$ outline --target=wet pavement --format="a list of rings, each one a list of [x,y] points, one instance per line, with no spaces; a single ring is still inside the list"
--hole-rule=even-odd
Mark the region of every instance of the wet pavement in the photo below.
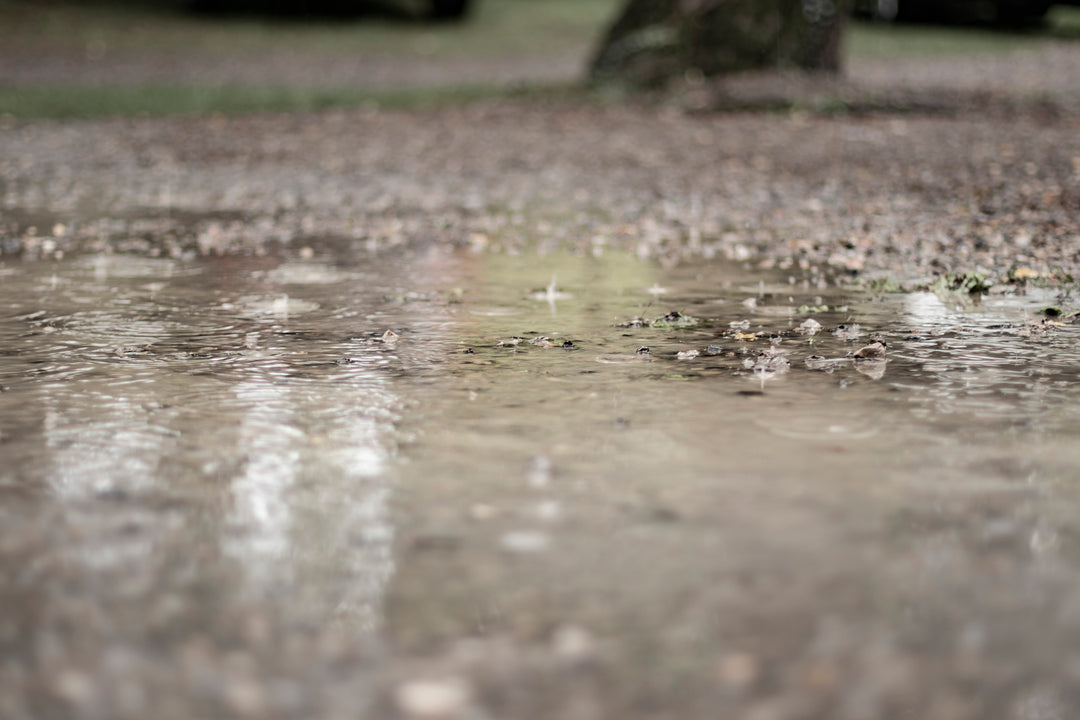
[[[717,718],[1068,718],[1080,704],[1080,559],[1078,334],[1070,298],[1032,289],[977,298],[945,292],[871,295],[718,261],[664,267],[628,255],[492,254],[442,249],[169,259],[97,254],[0,266],[0,718]]]

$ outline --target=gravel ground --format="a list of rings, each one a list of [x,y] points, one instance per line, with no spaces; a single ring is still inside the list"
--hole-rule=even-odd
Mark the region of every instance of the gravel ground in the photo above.
[[[585,251],[614,246],[671,261],[688,256],[724,256],[846,278],[886,278],[902,284],[919,283],[945,272],[982,272],[1004,281],[1013,269],[1054,278],[1077,275],[1080,197],[1080,77],[1080,47],[1049,41],[1042,49],[1003,55],[869,64],[852,68],[846,81],[805,81],[775,74],[685,87],[674,103],[609,105],[581,99],[499,101],[407,111],[371,109],[320,114],[53,122],[7,122],[0,131],[0,252],[32,258],[53,252],[101,248],[153,254],[261,252],[322,242],[351,242],[382,246],[434,242],[516,250],[535,242]],[[711,112],[711,107],[786,106],[785,112]],[[552,80],[569,72],[559,64],[550,68]]]

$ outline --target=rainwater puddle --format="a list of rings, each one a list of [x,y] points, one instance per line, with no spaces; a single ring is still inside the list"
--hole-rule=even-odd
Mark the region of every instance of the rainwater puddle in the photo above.
[[[145,717],[153,701],[160,717],[469,716],[538,717],[707,717],[771,706],[805,708],[801,717],[1034,717],[1025,707],[1066,707],[1077,695],[1079,516],[1080,355],[1076,324],[1043,322],[1042,307],[1064,304],[1048,294],[993,297],[963,308],[931,294],[860,296],[717,263],[664,269],[629,257],[487,256],[436,252],[395,257],[229,258],[183,261],[106,256],[0,267],[0,593],[1,717]],[[853,359],[876,341],[884,341],[884,358]]]

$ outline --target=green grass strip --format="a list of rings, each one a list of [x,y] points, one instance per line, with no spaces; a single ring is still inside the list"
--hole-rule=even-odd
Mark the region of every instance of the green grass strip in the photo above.
[[[307,112],[338,108],[376,107],[383,108],[408,108],[464,104],[487,99],[564,96],[576,92],[573,87],[472,85],[448,87],[395,89],[387,90],[246,86],[140,85],[136,86],[20,87],[0,87],[0,115],[20,119],[54,119],[123,116],[145,116],[231,114],[266,112]]]

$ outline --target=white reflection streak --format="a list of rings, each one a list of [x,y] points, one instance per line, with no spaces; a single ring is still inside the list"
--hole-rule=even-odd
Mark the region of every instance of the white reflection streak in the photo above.
[[[303,434],[293,429],[292,412],[286,387],[275,385],[272,376],[262,375],[241,383],[234,394],[242,405],[251,407],[242,421],[238,441],[238,450],[246,459],[244,473],[233,481],[232,492],[233,499],[228,525],[240,528],[240,535],[231,537],[226,544],[226,552],[243,559],[251,579],[260,584],[270,582],[277,559],[285,554],[289,546],[288,533],[292,514],[285,494],[295,482],[299,453],[294,444]]]
[[[122,396],[108,388],[108,380],[84,379],[75,393],[70,384],[60,383],[47,386],[42,393],[45,406],[43,432],[50,462],[45,478],[59,500],[72,502],[67,507],[74,524],[82,524],[82,514],[89,512],[101,521],[82,501],[109,492],[134,493],[152,486],[168,435],[162,428],[152,425],[144,406],[154,400],[152,385],[126,385],[127,395]],[[100,571],[123,569],[143,560],[154,550],[139,533],[115,533],[105,542],[84,543],[71,548],[72,553],[87,567]]]
[[[249,378],[236,389],[235,397],[247,410],[240,429],[237,452],[247,459],[244,472],[233,481],[229,525],[237,530],[225,544],[225,551],[243,564],[252,592],[280,599],[282,590],[315,616],[334,617],[362,633],[378,628],[384,590],[394,570],[392,555],[393,532],[388,512],[389,489],[383,476],[389,456],[391,427],[383,418],[394,402],[394,396],[379,386],[383,378],[365,376],[363,385],[355,385],[356,377],[298,387],[269,373]]]
[[[932,326],[946,324],[950,320],[953,313],[935,294],[927,292],[912,293],[904,297],[904,305],[906,313],[916,326],[928,325]]]
[[[87,393],[66,397],[61,404],[52,392],[45,396],[47,406],[44,417],[45,440],[53,463],[48,482],[59,497],[70,499],[78,499],[115,490],[133,491],[150,485],[157,465],[163,435],[151,428],[137,397],[129,399],[109,396],[103,393]]]
[[[379,437],[390,430],[371,418],[358,418],[343,423],[328,439],[331,446],[339,449],[329,454],[323,454],[324,471],[338,475],[343,501],[337,506],[341,512],[333,529],[332,544],[340,550],[341,574],[349,579],[333,611],[338,619],[362,632],[373,632],[379,625],[385,588],[394,571],[392,552],[393,532],[388,510],[389,489],[382,478],[387,462],[386,438]],[[392,395],[368,391],[348,399],[353,403],[361,402],[383,404],[392,401]]]
[[[99,255],[90,259],[93,282],[72,284],[72,293],[81,301],[92,301],[63,331],[67,347],[79,349],[83,364],[80,370],[100,370],[74,376],[69,366],[66,380],[44,381],[40,387],[43,406],[43,433],[49,461],[45,480],[61,501],[72,501],[67,510],[74,515],[87,510],[79,502],[105,493],[138,493],[154,486],[162,458],[172,435],[167,425],[168,412],[155,412],[160,406],[158,392],[150,374],[139,368],[123,373],[119,359],[105,363],[99,355],[112,343],[119,347],[157,342],[170,334],[163,322],[133,317],[126,295],[115,295],[107,284],[110,278],[171,277],[175,265],[171,261],[134,259]],[[103,543],[85,543],[74,550],[91,568],[121,567],[150,554],[152,547],[137,534],[128,532]],[[60,283],[56,274],[47,288],[51,294]],[[60,354],[59,364],[72,363],[75,358]],[[53,297],[41,297],[41,304],[48,307]]]

